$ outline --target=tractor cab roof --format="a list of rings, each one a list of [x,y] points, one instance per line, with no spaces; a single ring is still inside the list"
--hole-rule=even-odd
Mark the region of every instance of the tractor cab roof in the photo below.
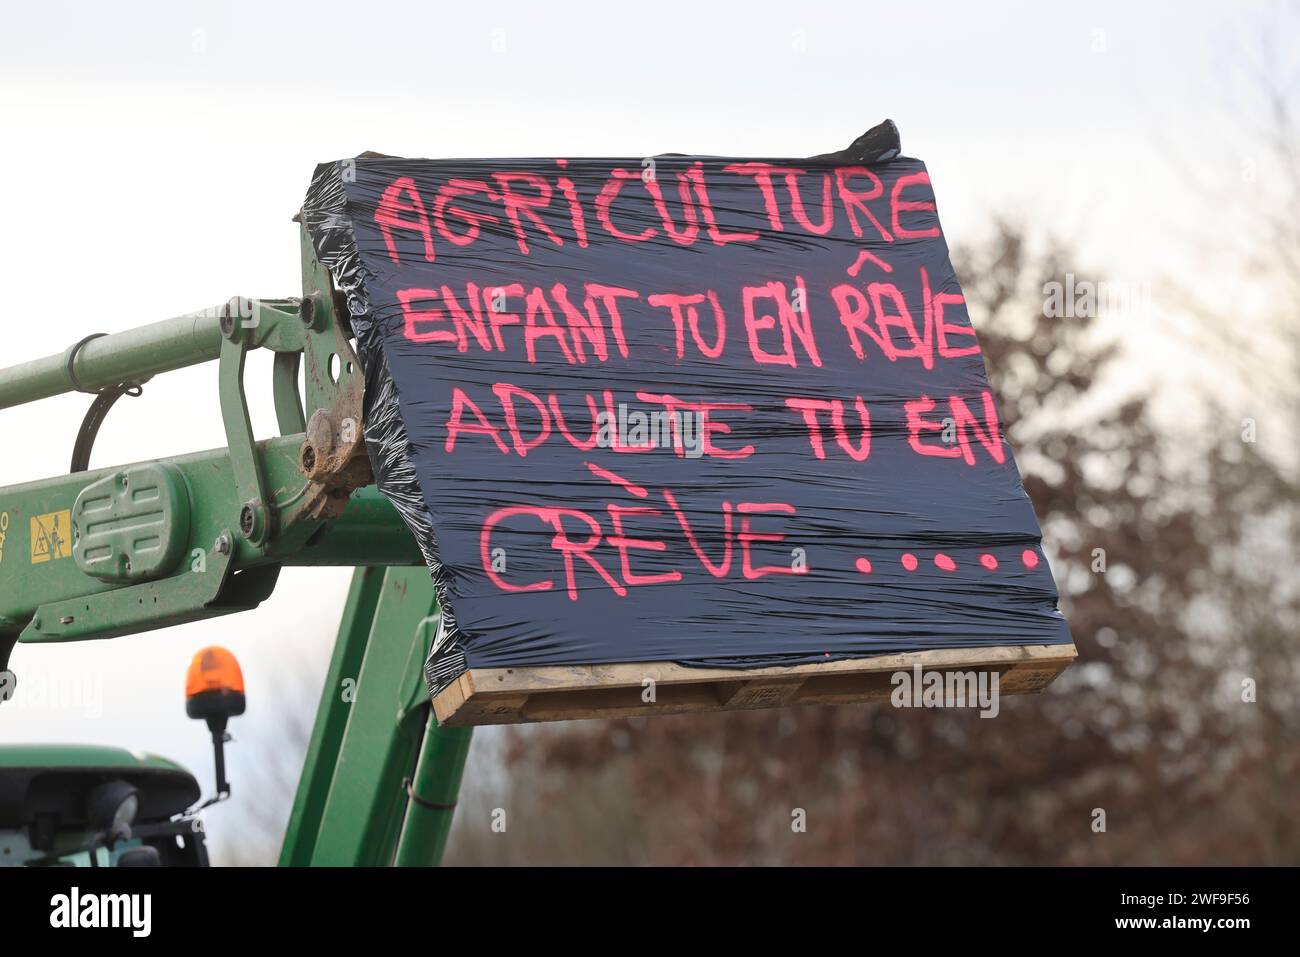
[[[0,828],[34,824],[38,815],[57,815],[61,828],[86,824],[86,797],[98,784],[121,779],[138,788],[140,804],[139,821],[164,821],[187,809],[199,799],[200,789],[194,776],[182,766],[163,757],[104,746],[53,744],[45,745],[0,745]]]

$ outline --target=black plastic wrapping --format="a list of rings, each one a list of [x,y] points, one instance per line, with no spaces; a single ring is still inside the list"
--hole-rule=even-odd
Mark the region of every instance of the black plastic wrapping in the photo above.
[[[1069,642],[1039,528],[1002,432],[922,162],[900,156],[897,132],[887,120],[842,151],[801,160],[665,155],[642,159],[411,160],[369,155],[318,166],[303,212],[318,255],[346,294],[366,380],[366,437],[379,484],[415,534],[433,575],[443,616],[425,671],[434,694],[468,668],[653,661],[724,667],[771,666],[922,649]]]

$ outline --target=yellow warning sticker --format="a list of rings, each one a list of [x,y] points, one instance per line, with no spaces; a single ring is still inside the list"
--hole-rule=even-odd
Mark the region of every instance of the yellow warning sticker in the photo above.
[[[31,562],[35,564],[63,558],[70,557],[72,543],[70,509],[33,516],[30,521],[31,541]]]

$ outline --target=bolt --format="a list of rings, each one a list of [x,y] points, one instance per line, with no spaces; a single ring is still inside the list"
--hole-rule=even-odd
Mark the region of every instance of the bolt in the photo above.
[[[60,625],[71,625],[74,621],[74,616],[64,616],[59,619]]]
[[[231,549],[231,542],[229,537],[223,533],[216,538],[214,545],[214,550],[219,554],[224,555],[229,553]],[[241,522],[242,520],[242,512],[241,514]]]

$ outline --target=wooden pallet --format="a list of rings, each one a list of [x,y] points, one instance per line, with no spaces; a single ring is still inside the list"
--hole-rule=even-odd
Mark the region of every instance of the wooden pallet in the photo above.
[[[666,662],[525,668],[469,669],[432,701],[439,724],[450,727],[765,708],[809,704],[847,704],[888,698],[894,690],[893,674],[920,665],[923,671],[997,672],[1000,694],[1039,693],[1078,656],[1073,643],[924,651],[796,666],[755,669],[721,669],[693,668]],[[643,701],[647,678],[654,680],[654,703]]]

